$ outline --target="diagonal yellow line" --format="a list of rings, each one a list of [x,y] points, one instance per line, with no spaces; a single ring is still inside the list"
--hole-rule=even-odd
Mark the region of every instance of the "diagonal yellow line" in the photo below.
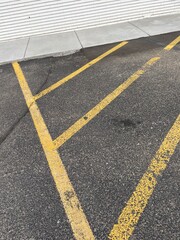
[[[106,107],[114,100],[124,91],[133,83],[143,74],[147,71],[150,66],[151,66],[160,59],[159,55],[158,57],[151,58],[148,62],[143,65],[142,68],[137,71],[133,74],[123,83],[117,87],[114,91],[109,94],[100,102],[83,116],[78,120],[70,127],[66,130],[58,137],[53,141],[55,146],[55,150],[61,146],[67,141],[83,127],[95,117]],[[180,37],[177,37],[177,38],[165,47],[164,50],[168,50],[167,51],[171,50],[174,46],[180,42]]]
[[[97,115],[115,99],[124,91],[144,73],[147,69],[157,61],[161,58],[160,57],[157,57],[150,59],[141,69],[137,71],[131,76],[122,84],[112,92],[108,95],[100,102],[93,108],[77,121],[70,127],[59,136],[54,141],[55,148],[59,148],[61,146],[75,134],[83,127],[89,122]]]
[[[12,64],[16,75],[23,93],[32,118],[39,137],[41,143],[48,162],[49,167],[58,191],[66,213],[72,228],[74,235],[75,239],[80,240],[93,240],[95,239],[92,232],[90,227],[77,196],[73,187],[60,157],[57,151],[58,150],[54,150],[54,145],[51,137],[45,123],[38,107],[36,103],[33,98],[32,94],[21,68],[17,62]]]
[[[165,50],[169,51],[176,45],[180,42],[180,36],[178,36],[178,37],[164,48]]]
[[[91,61],[86,64],[80,68],[64,78],[60,80],[54,84],[42,91],[36,95],[34,96],[34,100],[36,100],[40,98],[54,90],[62,85],[76,76],[87,69],[101,60],[107,56],[111,54],[119,49],[128,43],[127,41],[124,41],[107,51]]]
[[[62,134],[59,138],[53,141],[45,124],[39,109],[30,90],[26,80],[20,67],[18,63],[13,63],[13,67],[24,95],[27,105],[28,106],[37,131],[43,148],[53,177],[65,209],[65,211],[70,222],[75,238],[81,240],[88,239],[95,239],[91,230],[88,222],[84,214],[81,206],[65,169],[58,153],[55,149],[62,145],[66,141],[84,126],[88,122],[93,118],[104,108],[109,104],[118,96],[129,86],[143,74],[148,68],[150,66],[160,59],[160,57],[156,57],[149,60],[145,65],[128,79],[129,81],[121,85],[105,98],[98,104],[91,110],[87,114],[83,116],[84,122],[80,119],[71,127],[67,131],[70,129],[70,131],[67,135],[67,138],[64,134],[65,139],[61,138]],[[164,166],[162,161],[157,161],[156,157],[154,160],[154,164],[152,164],[152,168],[148,168],[153,172],[153,166],[155,166],[158,174],[158,166],[159,162],[161,167]],[[164,49],[169,51],[180,41],[179,37],[171,43]],[[80,126],[75,124],[79,121]],[[164,169],[160,168],[159,167],[159,171]],[[148,179],[148,180],[152,179],[153,183],[153,178]],[[114,238],[117,239],[122,239],[120,238]],[[129,239],[127,238],[121,238],[124,239]],[[58,139],[60,139],[59,143]]]
[[[138,221],[146,206],[154,190],[157,183],[158,178],[166,168],[169,161],[175,150],[175,149],[180,141],[180,114],[166,136],[159,149],[156,153],[143,177],[140,180],[135,190],[128,201],[126,205],[122,211],[118,219],[118,223],[114,225],[109,235],[109,239],[114,240],[128,240],[132,234]],[[180,36],[179,36],[163,49],[169,51],[180,42]]]
[[[139,182],[135,190],[122,211],[118,219],[118,223],[114,225],[114,226],[109,235],[109,239],[114,240],[128,240],[132,234],[138,221],[146,206],[154,190],[157,183],[158,178],[166,168],[169,161],[174,152],[176,147],[180,140],[180,114],[176,120],[174,124],[166,136],[158,151],[157,151],[148,168]]]

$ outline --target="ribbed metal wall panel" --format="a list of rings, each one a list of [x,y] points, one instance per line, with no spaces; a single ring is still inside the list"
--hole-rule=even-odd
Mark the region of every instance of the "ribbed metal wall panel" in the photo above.
[[[179,13],[180,11],[180,0],[105,0],[40,0],[0,0],[0,41],[4,40],[51,33],[68,31],[104,25],[121,22],[156,16]]]

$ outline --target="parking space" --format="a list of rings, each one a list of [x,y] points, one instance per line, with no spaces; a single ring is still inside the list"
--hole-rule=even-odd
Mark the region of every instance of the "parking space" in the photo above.
[[[0,148],[1,164],[1,194],[2,224],[1,239],[29,239],[34,240],[45,239],[102,239],[144,239],[171,239],[175,240],[180,238],[179,211],[179,171],[180,109],[180,37],[180,32],[85,49],[73,55],[56,58],[47,58],[0,66],[1,86],[0,120],[1,127],[0,136],[1,144]]]

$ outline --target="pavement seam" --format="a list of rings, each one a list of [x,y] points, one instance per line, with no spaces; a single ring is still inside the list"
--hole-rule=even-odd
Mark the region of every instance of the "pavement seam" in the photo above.
[[[27,46],[26,46],[23,58],[25,58],[28,46],[29,46],[30,38],[30,36],[28,39]]]
[[[77,32],[75,31],[74,31],[77,38],[83,50],[83,48],[84,48],[81,42]]]
[[[131,22],[127,22],[138,29],[149,36],[146,37],[151,36],[150,34],[149,34],[144,30],[137,26],[133,23]]]

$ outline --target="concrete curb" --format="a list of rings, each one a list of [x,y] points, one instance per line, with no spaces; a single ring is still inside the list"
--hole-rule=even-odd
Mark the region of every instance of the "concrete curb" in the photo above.
[[[23,61],[23,60],[39,58],[50,56],[59,56],[68,55],[76,52],[83,48],[91,47],[96,46],[118,42],[126,40],[130,40],[145,37],[168,33],[173,32],[180,31],[180,14],[175,14],[177,15],[172,15],[157,17],[143,19],[130,22],[121,23],[104,26],[69,32],[39,36],[17,39],[4,42],[0,42],[0,65],[8,63],[14,61]]]

